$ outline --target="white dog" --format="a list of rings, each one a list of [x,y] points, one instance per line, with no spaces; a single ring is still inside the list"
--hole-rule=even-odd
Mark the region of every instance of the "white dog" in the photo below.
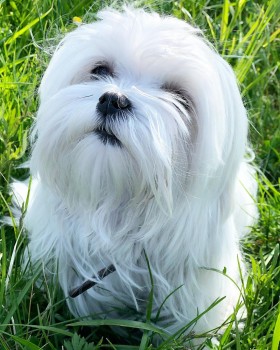
[[[145,253],[150,265],[154,283],[154,301],[153,318],[162,304],[159,325],[172,332],[178,330],[204,311],[218,298],[225,298],[195,323],[194,332],[204,332],[220,326],[234,310],[240,296],[240,272],[246,274],[238,240],[251,224],[256,212],[254,201],[256,185],[251,168],[244,159],[247,146],[247,117],[232,69],[209,45],[199,30],[180,20],[127,7],[121,12],[109,9],[98,13],[99,21],[80,26],[64,38],[55,52],[43,78],[40,89],[40,106],[34,130],[35,139],[31,160],[32,187],[27,211],[24,221],[30,239],[29,250],[32,263],[43,263],[46,270],[56,275],[66,296],[72,314],[84,316],[104,312],[101,317],[119,317],[120,309],[134,308],[144,315],[151,284]],[[166,301],[166,297],[180,286]],[[213,270],[226,271],[226,275]]]

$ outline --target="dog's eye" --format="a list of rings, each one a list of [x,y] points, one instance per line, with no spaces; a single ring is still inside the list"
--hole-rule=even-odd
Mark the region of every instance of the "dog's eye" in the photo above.
[[[96,67],[92,69],[90,73],[91,73],[93,79],[98,79],[100,77],[105,77],[109,75],[111,76],[113,75],[111,70],[108,66],[104,64],[99,64],[101,65],[97,65]]]
[[[165,84],[163,85],[162,85],[161,89],[172,94],[177,95],[181,97],[183,94],[183,90],[179,87],[175,85],[169,84]]]
[[[170,84],[165,84],[163,85],[162,85],[161,89],[175,96],[175,97],[186,109],[190,109],[192,106],[192,101],[190,97],[186,91],[176,85]]]

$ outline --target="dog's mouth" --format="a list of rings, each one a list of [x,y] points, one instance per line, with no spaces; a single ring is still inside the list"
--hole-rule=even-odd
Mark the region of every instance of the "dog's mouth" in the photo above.
[[[112,131],[112,130],[101,126],[94,130],[94,132],[98,137],[103,144],[109,144],[113,146],[121,146],[121,142],[120,141]]]

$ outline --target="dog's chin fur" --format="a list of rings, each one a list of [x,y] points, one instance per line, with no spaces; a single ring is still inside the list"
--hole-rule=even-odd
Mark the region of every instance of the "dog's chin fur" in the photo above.
[[[32,263],[42,263],[50,274],[56,275],[67,298],[71,289],[90,279],[104,267],[114,264],[116,271],[76,298],[67,300],[72,314],[86,316],[103,312],[102,317],[119,317],[122,309],[133,308],[144,314],[151,285],[145,253],[149,261],[154,282],[154,316],[167,296],[181,285],[165,302],[161,310],[160,325],[171,331],[179,329],[205,310],[218,298],[226,298],[201,318],[194,327],[195,332],[207,331],[220,326],[233,311],[239,297],[240,273],[246,274],[238,241],[256,216],[254,201],[256,187],[252,168],[244,160],[247,144],[247,118],[232,69],[208,44],[199,30],[177,19],[126,7],[122,13],[109,9],[98,13],[99,21],[81,26],[65,37],[54,54],[41,83],[40,92],[41,102],[34,130],[35,140],[31,160],[32,185],[28,208],[24,221],[30,240],[28,247]],[[103,127],[118,140],[114,143],[102,140],[96,132],[101,122],[96,107],[100,97],[107,91],[127,96],[133,108],[114,119],[105,117]],[[91,71],[100,62],[109,66],[111,74],[100,77],[91,76]],[[224,270],[230,278],[211,269]]]

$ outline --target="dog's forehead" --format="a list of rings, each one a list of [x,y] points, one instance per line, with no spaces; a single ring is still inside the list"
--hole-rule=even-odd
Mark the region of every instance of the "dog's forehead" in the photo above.
[[[103,18],[97,22],[83,26],[77,38],[85,46],[92,51],[92,59],[104,60],[111,62],[119,69],[123,69],[139,73],[139,71],[147,73],[148,75],[155,74],[170,69],[169,63],[173,62],[190,51],[193,46],[192,42],[196,40],[196,30],[184,22],[174,18],[169,17],[163,18],[156,14],[150,14],[143,11],[131,11],[123,13],[106,13]]]
[[[52,96],[63,88],[78,82],[88,81],[88,77],[97,64],[104,62],[111,66],[115,78],[123,78],[123,82],[131,82],[135,85],[143,83],[156,87],[169,82],[179,82],[179,85],[184,85],[184,81],[191,74],[192,76],[199,67],[207,67],[211,56],[209,49],[199,35],[200,31],[185,22],[172,17],[162,17],[155,13],[148,13],[143,10],[126,9],[123,13],[111,10],[104,11],[99,14],[100,20],[89,24],[83,24],[64,38],[55,52],[42,80],[40,88],[41,101]]]

